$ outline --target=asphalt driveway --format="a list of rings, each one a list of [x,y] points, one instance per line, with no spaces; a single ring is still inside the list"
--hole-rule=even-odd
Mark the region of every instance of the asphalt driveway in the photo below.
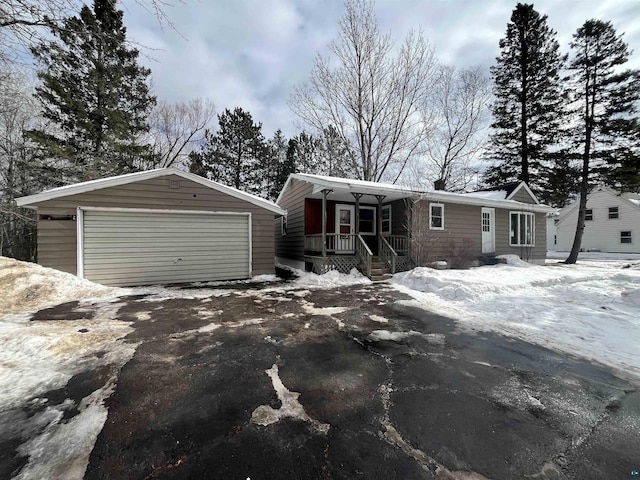
[[[323,290],[309,290],[272,286],[245,289],[206,298],[153,299],[131,296],[117,312],[117,318],[133,323],[134,330],[125,340],[138,346],[132,359],[121,370],[115,390],[107,401],[109,414],[92,452],[85,478],[90,479],[387,479],[628,479],[634,468],[640,468],[640,394],[635,386],[614,376],[607,369],[536,346],[492,334],[467,335],[458,331],[454,321],[402,305],[403,296],[384,283]],[[58,396],[78,401],[103,384],[111,372],[105,368],[74,377]],[[4,441],[0,477],[5,479],[18,469],[22,461],[12,442]],[[77,318],[88,313],[72,303],[38,313],[37,319]]]

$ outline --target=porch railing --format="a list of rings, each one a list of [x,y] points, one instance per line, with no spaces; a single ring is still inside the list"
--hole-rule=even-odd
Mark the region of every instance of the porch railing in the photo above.
[[[356,253],[360,260],[362,268],[364,269],[363,273],[368,277],[371,277],[371,260],[373,255],[367,244],[365,242],[361,235],[355,235],[356,239],[355,243]]]
[[[381,257],[389,269],[392,274],[396,274],[396,263],[398,255],[391,246],[385,237],[379,235],[379,257]]]
[[[327,252],[338,253],[354,253],[356,250],[357,235],[353,234],[343,234],[327,233],[325,242],[326,250]],[[313,234],[311,235],[305,235],[305,250],[309,251],[320,252],[322,251],[322,234]]]
[[[404,253],[408,253],[409,249],[408,240],[409,240],[407,236],[399,235],[384,235],[384,238],[387,242],[391,249],[397,252]]]

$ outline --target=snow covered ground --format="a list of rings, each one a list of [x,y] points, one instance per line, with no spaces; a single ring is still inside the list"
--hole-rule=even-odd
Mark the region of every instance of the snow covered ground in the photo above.
[[[421,268],[395,275],[392,282],[397,289],[410,295],[413,299],[407,303],[456,319],[460,328],[467,331],[493,331],[603,363],[640,381],[640,259],[624,260],[618,256],[600,254],[593,259],[581,261],[575,265],[565,265],[550,259],[545,266],[534,266],[511,256],[508,264],[475,268],[468,270],[439,270]]]

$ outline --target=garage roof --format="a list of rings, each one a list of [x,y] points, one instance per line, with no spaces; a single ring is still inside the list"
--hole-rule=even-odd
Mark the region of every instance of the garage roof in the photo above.
[[[89,181],[65,186],[52,189],[33,195],[17,198],[16,202],[18,206],[27,206],[58,198],[126,184],[168,175],[175,175],[202,185],[220,192],[245,201],[266,209],[278,215],[286,215],[286,211],[269,200],[232,188],[194,174],[173,168],[161,168]]]

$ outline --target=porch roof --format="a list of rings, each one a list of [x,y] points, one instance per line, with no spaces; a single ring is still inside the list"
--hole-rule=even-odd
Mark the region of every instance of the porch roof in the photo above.
[[[309,174],[298,173],[290,175],[276,203],[279,203],[281,197],[293,179],[313,184],[313,191],[309,198],[322,198],[322,190],[327,189],[333,190],[328,198],[332,200],[350,202],[354,200],[352,193],[360,193],[370,196],[361,198],[361,203],[377,203],[376,195],[384,195],[384,203],[405,198],[412,198],[438,202],[446,202],[467,205],[475,205],[487,207],[524,210],[528,211],[546,213],[554,210],[550,207],[540,204],[530,204],[511,200],[505,192],[499,192],[500,198],[496,195],[487,195],[483,192],[474,192],[465,194],[441,191],[427,192],[391,184]]]

